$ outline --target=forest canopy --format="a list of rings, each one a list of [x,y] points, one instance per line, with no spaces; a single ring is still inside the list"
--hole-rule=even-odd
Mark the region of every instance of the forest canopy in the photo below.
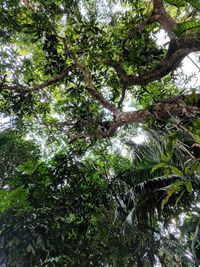
[[[200,84],[192,85],[191,81],[199,78],[199,73],[189,75],[182,69],[184,59],[189,58],[194,68],[199,71],[200,31],[200,2],[196,0],[79,0],[2,0],[0,7],[0,114],[1,121],[0,142],[0,252],[0,265],[8,267],[47,266],[122,266],[127,267],[170,266],[200,266],[199,201],[200,173]],[[140,135],[140,143],[135,142]]]

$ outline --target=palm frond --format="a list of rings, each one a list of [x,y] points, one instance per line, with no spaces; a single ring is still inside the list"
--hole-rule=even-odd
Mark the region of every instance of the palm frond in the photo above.
[[[167,220],[173,216],[177,214],[190,208],[191,204],[194,199],[194,192],[199,191],[200,181],[200,177],[196,176],[190,177],[189,181],[191,182],[193,189],[192,193],[185,190],[184,183],[188,181],[188,177],[181,177],[173,175],[168,176],[170,177],[157,177],[138,184],[134,186],[125,194],[121,200],[121,205],[120,210],[118,207],[118,212],[120,219],[124,219],[130,223],[145,223],[147,224],[152,222],[153,218],[157,218]],[[169,199],[164,207],[162,207],[162,203],[164,199],[167,195],[171,185],[179,181],[183,181],[183,186],[181,186],[181,190],[177,190]],[[182,195],[179,202],[177,204],[177,199],[181,193]]]
[[[158,163],[160,160],[162,154],[166,146],[166,138],[163,138],[153,131],[149,131],[148,133],[145,133],[147,137],[145,142],[138,144],[134,143],[134,141],[130,140],[126,141],[126,145],[128,145],[132,150],[132,155],[133,165],[136,167],[140,167],[141,165],[145,165],[149,163]]]
[[[196,171],[199,164],[193,157],[190,147],[186,144],[179,140],[176,133],[166,136],[162,136],[152,131],[147,134],[148,138],[145,142],[139,145],[130,140],[125,143],[132,148],[132,169],[124,173],[118,174],[116,181],[122,181],[129,188],[124,194],[120,190],[120,199],[117,200],[120,207],[118,208],[116,213],[120,219],[128,221],[130,223],[143,223],[147,224],[151,222],[156,218],[164,219],[166,221],[171,217],[189,208],[194,198],[194,192],[199,191],[200,180],[200,176],[198,176]],[[152,173],[152,168],[157,165],[159,167]],[[167,175],[164,167],[167,167]]]
[[[160,256],[165,258],[168,261],[165,263],[169,264],[167,266],[173,262],[178,262],[185,263],[184,267],[185,266],[195,266],[195,261],[193,257],[190,252],[191,251],[187,251],[183,244],[180,244],[179,240],[177,240],[174,236],[172,237],[166,237],[162,239],[162,244],[160,245],[159,252]]]

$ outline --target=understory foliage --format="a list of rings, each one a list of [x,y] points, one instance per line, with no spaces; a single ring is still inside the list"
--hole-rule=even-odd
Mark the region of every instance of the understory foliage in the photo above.
[[[199,85],[191,87],[191,82],[198,79],[198,74],[186,75],[182,68],[182,60],[194,53],[190,61],[199,72],[200,30],[200,5],[198,0],[110,0],[69,0],[0,0],[0,118],[1,122],[0,139],[0,266],[11,267],[63,266],[72,267],[100,266],[117,267],[146,267],[153,266],[176,267],[197,267],[200,263],[200,191],[200,92]],[[140,143],[136,142],[139,135]]]

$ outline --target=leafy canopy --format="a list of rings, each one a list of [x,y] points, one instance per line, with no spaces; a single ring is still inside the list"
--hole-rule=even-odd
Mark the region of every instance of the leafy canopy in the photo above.
[[[200,260],[199,247],[199,165],[200,151],[199,88],[188,89],[190,80],[181,71],[181,62],[189,53],[200,51],[200,6],[198,0],[171,0],[101,1],[85,0],[81,1],[55,0],[5,0],[0,2],[0,114],[10,119],[10,128],[0,132],[0,265],[13,266],[152,266],[159,261],[163,267],[174,263],[183,266],[197,266]],[[146,139],[140,146],[133,141],[138,129],[144,133]],[[177,227],[183,234],[178,235],[172,231],[172,223],[176,220]],[[160,45],[159,39],[164,33],[167,37],[164,44]],[[130,111],[126,111],[129,104]]]

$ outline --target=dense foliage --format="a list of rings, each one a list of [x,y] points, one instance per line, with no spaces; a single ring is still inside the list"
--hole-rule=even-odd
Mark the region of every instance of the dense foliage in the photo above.
[[[71,1],[67,0],[0,0],[0,114],[2,128],[0,134],[0,265],[8,267],[49,266],[120,266],[128,267],[169,266],[195,267],[200,265],[200,222],[199,218],[200,162],[200,95],[199,86],[191,88],[191,79],[198,79],[198,75],[189,77],[181,70],[183,58],[196,51],[196,60],[191,59],[198,70],[200,43],[200,5],[198,0],[98,0]],[[138,145],[135,141],[139,134],[144,141]]]

